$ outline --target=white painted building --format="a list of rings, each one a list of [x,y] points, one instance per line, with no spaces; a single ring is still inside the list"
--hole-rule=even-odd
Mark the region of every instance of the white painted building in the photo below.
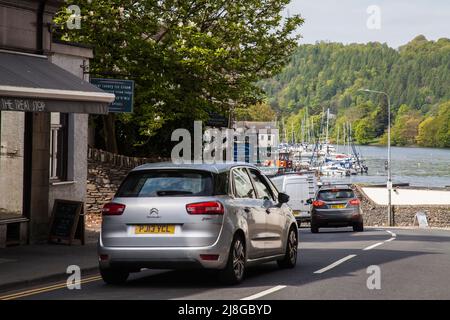
[[[239,129],[244,131],[250,130],[254,130],[258,138],[258,146],[262,148],[274,147],[278,145],[278,135],[277,126],[275,121],[268,122],[246,121],[237,121],[233,123],[233,128],[237,130]]]

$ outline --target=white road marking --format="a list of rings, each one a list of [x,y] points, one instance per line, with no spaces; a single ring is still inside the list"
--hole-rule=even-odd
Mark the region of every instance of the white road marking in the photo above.
[[[354,255],[349,255],[333,263],[326,267],[321,269],[314,272],[316,274],[320,274],[325,272],[329,270],[334,268],[335,267],[352,258],[356,257],[356,255],[352,254]]]
[[[258,293],[241,299],[242,300],[252,300],[257,299],[264,296],[275,292],[283,289],[287,287],[286,285],[279,285],[274,287],[263,291]]]
[[[349,255],[333,263],[326,267],[321,269],[314,272],[316,274],[320,274],[325,272],[335,267],[352,258],[356,257],[356,255]],[[392,241],[396,239],[396,234],[388,230],[384,230],[393,236],[391,238],[386,240],[382,242],[379,242],[362,249],[364,251],[370,250],[379,246],[386,242],[388,242]]]
[[[396,234],[389,230],[387,230],[385,231],[389,233],[394,237],[396,237]]]
[[[385,242],[380,242],[375,244],[374,244],[367,247],[362,250],[365,251],[370,250],[383,244]]]

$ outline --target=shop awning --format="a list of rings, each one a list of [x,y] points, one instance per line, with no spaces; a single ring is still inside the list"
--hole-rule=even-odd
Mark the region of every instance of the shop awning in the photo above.
[[[73,113],[106,114],[108,110],[108,105],[115,100],[114,94],[108,93],[81,79],[52,63],[44,56],[20,54],[0,51],[0,110],[40,112],[58,112]]]

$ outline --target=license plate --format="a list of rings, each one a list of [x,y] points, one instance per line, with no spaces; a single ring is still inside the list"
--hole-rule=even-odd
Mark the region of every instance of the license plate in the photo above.
[[[140,226],[135,226],[135,234],[174,234],[175,232],[175,225],[138,225]]]
[[[331,205],[331,208],[336,209],[340,209],[345,208],[345,205],[343,204],[340,204],[336,205]]]

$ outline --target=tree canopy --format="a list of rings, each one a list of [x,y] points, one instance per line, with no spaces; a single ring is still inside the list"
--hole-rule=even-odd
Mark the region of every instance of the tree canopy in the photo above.
[[[450,39],[428,41],[424,36],[419,36],[397,50],[380,43],[356,44],[345,45],[338,43],[321,42],[313,45],[301,45],[294,53],[288,65],[278,75],[258,83],[267,95],[269,104],[284,117],[286,123],[307,107],[310,114],[319,115],[328,109],[336,116],[331,129],[334,139],[337,134],[337,125],[341,128],[344,122],[351,122],[356,142],[363,144],[382,142],[388,124],[387,101],[386,96],[361,92],[357,90],[363,88],[387,92],[391,96],[392,112],[392,142],[397,145],[450,146],[448,142],[448,120],[444,109],[440,104],[450,100]],[[432,136],[435,129],[438,135],[434,140]],[[296,130],[297,138],[300,130]]]
[[[285,64],[296,47],[299,36],[295,31],[304,22],[298,14],[285,18],[281,15],[289,0],[161,0],[79,0],[82,15],[81,30],[68,30],[65,25],[67,14],[64,7],[55,19],[59,28],[56,33],[61,39],[91,45],[95,51],[95,57],[91,62],[90,75],[99,77],[135,79],[135,106],[133,114],[112,115],[101,131],[102,123],[97,121],[98,131],[107,140],[117,136],[118,151],[122,153],[148,156],[156,150],[160,153],[170,153],[170,134],[173,129],[179,127],[191,128],[193,119],[206,120],[211,112],[227,113],[231,107],[243,107],[254,104],[263,98],[260,88],[255,84],[258,80],[272,76]],[[107,144],[107,149],[114,149],[114,143]]]

